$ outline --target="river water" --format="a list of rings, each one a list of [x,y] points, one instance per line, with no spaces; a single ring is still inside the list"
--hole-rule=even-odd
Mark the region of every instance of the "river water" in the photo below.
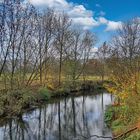
[[[104,115],[107,105],[111,104],[112,102],[112,97],[111,95],[106,93],[101,93],[103,94],[96,94],[86,96],[72,97],[64,98],[60,100],[58,99],[35,110],[24,114],[18,119],[12,119],[3,124],[0,124],[0,140],[110,140],[112,139],[108,137],[112,137],[111,130],[106,127],[104,120]],[[103,135],[103,138],[99,137]]]

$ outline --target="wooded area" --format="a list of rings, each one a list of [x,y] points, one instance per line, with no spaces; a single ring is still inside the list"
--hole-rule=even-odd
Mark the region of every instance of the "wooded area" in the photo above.
[[[50,81],[56,87],[61,85],[63,81],[71,81],[72,83],[80,77],[84,72],[85,66],[87,62],[90,55],[90,51],[96,41],[96,36],[89,31],[82,31],[74,26],[72,22],[68,16],[64,13],[57,13],[51,9],[47,9],[41,12],[37,11],[33,6],[29,4],[25,5],[21,4],[20,1],[15,2],[13,1],[5,1],[1,6],[0,16],[1,18],[0,23],[1,27],[0,32],[0,45],[1,43],[0,49],[1,53],[0,62],[0,67],[1,87],[7,89],[11,88],[12,89],[19,88],[32,85],[33,84],[47,85]]]

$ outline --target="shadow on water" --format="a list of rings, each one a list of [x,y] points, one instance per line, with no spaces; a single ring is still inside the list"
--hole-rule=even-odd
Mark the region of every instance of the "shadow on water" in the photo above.
[[[73,97],[65,98],[56,102],[49,104],[47,104],[29,113],[24,114],[18,119],[12,119],[7,122],[1,127],[0,128],[0,140],[86,140],[84,139],[93,140],[97,140],[97,139],[101,140],[104,139],[109,140],[112,138],[104,138],[107,137],[111,137],[111,132],[106,126],[104,122],[104,113],[107,106],[107,105],[111,104],[112,100],[112,96],[110,94],[104,93],[102,94],[87,96]],[[101,136],[105,137],[103,138],[95,137],[94,135]]]

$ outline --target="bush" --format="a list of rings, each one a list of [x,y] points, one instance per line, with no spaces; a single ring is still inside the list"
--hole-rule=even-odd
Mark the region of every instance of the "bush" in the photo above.
[[[23,109],[28,108],[35,103],[35,98],[34,93],[33,93],[26,89],[27,90],[16,90],[10,91],[6,93],[2,94],[0,94],[0,115],[17,115],[21,113],[22,113]]]
[[[47,88],[40,88],[39,91],[39,93],[42,99],[49,100],[51,96]]]
[[[114,113],[112,106],[109,106],[105,113],[105,114],[104,118],[107,125],[109,128],[111,125],[111,123],[113,119]]]

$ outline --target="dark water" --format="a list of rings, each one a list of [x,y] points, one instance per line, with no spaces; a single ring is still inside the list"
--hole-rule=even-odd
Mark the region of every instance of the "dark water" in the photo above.
[[[55,101],[54,103],[48,104],[44,106],[29,113],[25,114],[19,119],[18,120],[14,119],[10,121],[3,125],[0,129],[0,140],[87,140],[85,139],[92,140],[111,140],[111,138],[98,138],[92,135],[95,135],[107,137],[108,137],[112,136],[110,131],[106,126],[104,122],[104,115],[107,105],[111,104],[112,100],[112,98],[110,94],[104,93],[105,94],[91,95],[89,96],[71,97],[60,100]]]

